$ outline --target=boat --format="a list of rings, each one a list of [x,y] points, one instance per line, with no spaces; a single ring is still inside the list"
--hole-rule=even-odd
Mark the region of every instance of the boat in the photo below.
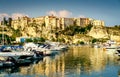
[[[4,62],[0,61],[0,67],[3,67],[3,63]]]
[[[107,43],[104,44],[104,48],[107,49],[117,49],[117,46],[115,41],[113,40],[108,40]]]
[[[61,44],[54,42],[56,43],[52,42],[49,42],[48,44],[48,42],[44,44],[36,44],[32,42],[28,43],[25,43],[23,47],[25,49],[23,50],[30,51],[36,51],[42,53],[40,54],[44,56],[49,55],[54,55],[58,53],[60,51],[62,51],[68,49],[68,46],[66,45],[59,45]]]
[[[46,44],[44,44],[39,46],[38,44],[30,43],[26,43],[24,46],[24,50],[29,51],[37,51],[37,54],[39,51],[39,55],[44,55],[42,56],[51,55],[53,54],[53,51],[50,50],[50,45]]]
[[[8,57],[6,57],[0,56],[0,67],[11,67],[15,65],[13,61],[12,63],[12,58]]]
[[[116,50],[115,55],[116,53],[119,57],[120,55],[120,48],[119,46]]]
[[[0,52],[0,57],[3,57],[7,59],[3,61],[3,65],[5,66],[9,66],[18,65],[25,64],[26,62],[26,64],[31,62],[32,57],[33,59],[34,53],[33,52],[19,51],[13,50],[9,50],[11,49],[8,48],[4,49],[4,50]]]

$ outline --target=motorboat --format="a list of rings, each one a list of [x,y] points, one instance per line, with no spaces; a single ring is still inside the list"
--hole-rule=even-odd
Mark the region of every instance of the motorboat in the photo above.
[[[0,56],[0,67],[10,67],[15,65],[15,64],[12,60],[12,58],[8,57],[4,57]]]
[[[116,50],[116,51],[115,55],[116,53],[119,57],[120,55],[120,48],[119,46]]]
[[[104,44],[104,48],[107,49],[117,49],[117,46],[115,41],[113,40],[108,40],[107,43]]]
[[[3,67],[3,63],[4,62],[0,61],[0,67]]]
[[[68,46],[66,45],[61,45],[57,43],[51,43],[53,42],[49,43],[41,44],[37,44],[30,42],[32,43],[27,43],[23,46],[24,50],[29,51],[38,51],[44,55],[53,55],[59,52],[60,51],[68,49]]]
[[[6,58],[3,60],[3,66],[10,66],[17,65],[25,63],[27,64],[29,62],[30,64],[32,57],[33,59],[34,53],[32,52],[20,51],[19,49],[19,51],[8,49],[10,48],[7,48],[3,50],[0,52],[0,57]]]
[[[32,43],[26,43],[24,46],[24,50],[29,51],[36,51],[38,53],[39,51],[39,55],[44,55],[42,56],[51,55],[53,54],[53,51],[50,50],[50,45],[46,44],[40,45],[40,46],[36,44]]]

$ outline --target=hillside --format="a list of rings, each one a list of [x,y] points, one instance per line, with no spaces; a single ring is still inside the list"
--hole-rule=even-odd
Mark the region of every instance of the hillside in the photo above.
[[[62,30],[52,29],[54,30],[49,30],[44,27],[42,27],[38,25],[29,25],[22,29],[23,28],[20,28],[16,30],[11,27],[7,26],[4,27],[4,35],[5,34],[10,36],[14,38],[23,36],[34,37],[42,37],[48,40],[57,41],[68,43],[80,43],[78,42],[83,41],[87,43],[91,41],[93,39],[110,39],[118,41],[120,41],[120,30],[119,28],[111,27],[96,26],[88,25],[87,27],[73,26],[67,27],[66,29]],[[3,29],[1,26],[0,29],[0,34],[2,34]]]

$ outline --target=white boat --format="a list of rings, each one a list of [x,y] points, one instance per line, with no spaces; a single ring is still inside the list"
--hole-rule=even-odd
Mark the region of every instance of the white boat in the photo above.
[[[108,40],[106,44],[105,42],[104,48],[109,49],[117,49],[117,47],[116,42],[112,40]]]
[[[49,42],[47,43],[51,45],[51,50],[59,51],[68,49],[68,46],[66,45],[61,44],[58,42]]]
[[[120,48],[119,46],[116,50],[115,54],[119,56],[120,58]]]
[[[32,52],[21,51],[7,50],[2,50],[4,51],[0,52],[0,57],[3,57],[5,59],[1,61],[3,61],[3,66],[13,66],[13,65],[26,63],[31,61],[31,58],[33,58],[34,53]]]
[[[0,61],[0,67],[3,67],[3,63],[4,62]]]
[[[42,44],[42,45],[35,44],[31,42],[32,43],[27,43],[24,45],[24,49],[27,51],[31,51],[35,50],[36,51],[43,52],[43,55],[53,55],[59,52],[59,51],[67,49],[69,47],[66,45],[60,45],[59,43],[55,43],[51,42],[46,44]]]
[[[24,45],[24,49],[27,51],[38,51],[42,53],[44,54],[42,55],[52,55],[53,53],[54,52],[50,50],[49,45],[44,45],[38,46],[37,44],[31,43],[27,43]]]

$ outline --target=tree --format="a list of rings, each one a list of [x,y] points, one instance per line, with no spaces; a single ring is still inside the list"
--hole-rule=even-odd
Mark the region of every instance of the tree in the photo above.
[[[78,42],[81,44],[79,45],[83,45],[86,44],[82,41]]]
[[[88,24],[86,27],[86,29],[90,31],[93,26],[92,24]]]
[[[7,21],[5,17],[4,16],[2,23],[2,25],[7,25]]]
[[[15,38],[13,38],[5,34],[4,35],[4,40],[1,33],[0,35],[0,43],[2,43],[4,41],[5,44],[11,44],[11,41],[15,41]]]
[[[28,38],[24,41],[28,42],[32,42],[34,41],[30,38]]]
[[[98,40],[94,38],[93,40],[92,38],[92,43],[94,43],[98,41]]]
[[[45,38],[41,37],[37,40],[40,42],[45,42]]]
[[[21,35],[21,33],[19,29],[15,30],[13,28],[13,33],[12,37],[17,38],[15,37],[20,37]]]
[[[12,18],[8,18],[8,26],[11,26]]]

